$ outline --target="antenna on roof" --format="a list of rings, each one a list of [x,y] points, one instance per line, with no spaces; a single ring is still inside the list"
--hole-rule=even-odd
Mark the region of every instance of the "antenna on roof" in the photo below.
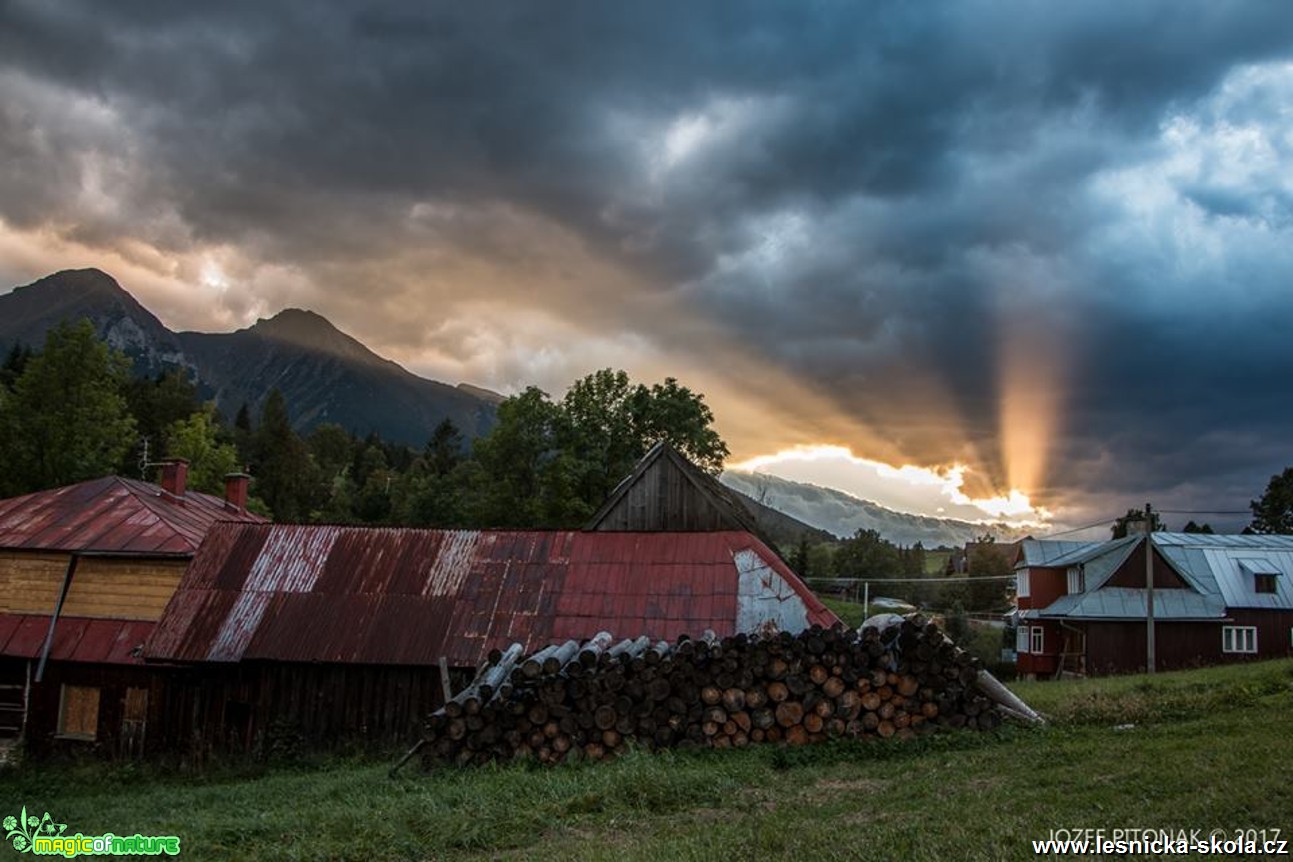
[[[152,466],[149,462],[149,437],[145,435],[141,437],[142,443],[142,450],[138,464],[140,472],[140,478],[144,480],[148,479],[147,472],[149,467]]]

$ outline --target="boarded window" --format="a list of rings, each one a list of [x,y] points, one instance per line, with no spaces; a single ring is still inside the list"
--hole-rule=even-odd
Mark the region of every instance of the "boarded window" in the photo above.
[[[58,730],[59,735],[93,741],[97,736],[100,691],[97,687],[64,685],[61,691],[61,699]]]
[[[1016,589],[1018,597],[1030,597],[1030,583],[1029,572],[1023,571],[1016,574]]]
[[[149,691],[145,688],[131,687],[126,689],[123,718],[123,722],[142,723],[146,721],[148,708]]]
[[[1027,654],[1030,650],[1030,631],[1028,626],[1022,626],[1017,630],[1016,641],[1016,646],[1017,652]]]

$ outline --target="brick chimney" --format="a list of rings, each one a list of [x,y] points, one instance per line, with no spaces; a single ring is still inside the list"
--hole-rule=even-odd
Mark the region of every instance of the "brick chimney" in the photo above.
[[[183,499],[186,489],[189,460],[181,458],[172,458],[161,463],[162,468],[161,487],[167,494],[179,499]]]
[[[225,508],[232,511],[245,512],[248,497],[250,476],[243,472],[225,474]]]

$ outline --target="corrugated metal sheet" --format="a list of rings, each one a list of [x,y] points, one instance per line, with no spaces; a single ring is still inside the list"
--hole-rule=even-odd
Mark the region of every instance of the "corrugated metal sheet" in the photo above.
[[[1070,555],[1082,553],[1108,543],[1102,542],[1042,540],[1027,538],[1020,541],[1020,559],[1016,567],[1051,567],[1056,565],[1055,561]]]
[[[276,660],[392,664],[432,664],[443,655],[456,665],[474,665],[491,649],[520,641],[529,650],[559,639],[586,638],[606,628],[620,635],[670,639],[711,629],[724,634],[773,619],[785,625],[833,624],[838,620],[760,540],[745,532],[679,533],[621,533],[510,531],[460,531],[220,524],[211,529],[145,650],[150,659],[182,661]],[[741,592],[743,570],[749,583]]]
[[[1146,590],[1121,587],[1106,587],[1095,591],[1063,596],[1043,610],[1024,614],[1027,619],[1057,617],[1076,619],[1145,619],[1147,615]],[[1223,619],[1226,615],[1226,609],[1220,599],[1214,596],[1205,596],[1190,590],[1178,589],[1162,589],[1154,591],[1155,618],[1160,621]]]
[[[141,647],[153,632],[155,624],[151,622],[97,619],[74,617],[59,617],[49,657],[51,660],[106,664],[142,664]],[[0,614],[0,655],[36,660],[40,655],[49,629],[50,616]]]
[[[219,521],[264,522],[259,516],[226,508],[223,499],[190,491],[180,501],[164,493],[158,485],[112,476],[0,501],[0,548],[45,551],[120,553],[147,555],[191,555],[196,549],[211,525]]]

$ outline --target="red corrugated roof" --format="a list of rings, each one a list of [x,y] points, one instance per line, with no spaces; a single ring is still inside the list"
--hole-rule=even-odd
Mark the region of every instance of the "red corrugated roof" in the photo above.
[[[210,530],[144,651],[149,659],[180,661],[266,660],[429,665],[445,655],[454,665],[475,665],[491,649],[521,641],[529,651],[555,640],[590,637],[599,631],[673,639],[681,634],[732,633],[754,616],[784,613],[806,624],[832,625],[838,620],[760,540],[746,532],[648,533],[506,531],[450,531],[307,526],[218,524]],[[737,597],[744,576],[748,590]]]
[[[98,619],[65,616],[58,619],[49,656],[50,660],[106,664],[142,664],[142,659],[138,655],[140,648],[153,632],[155,624],[151,622]],[[49,628],[50,616],[12,614],[0,614],[0,655],[30,659],[39,659]]]
[[[164,492],[159,486],[141,481],[111,476],[0,501],[0,548],[45,551],[85,551],[147,555],[192,555],[213,523],[221,521],[264,523],[263,517],[230,509],[220,497],[190,491],[178,499]]]

